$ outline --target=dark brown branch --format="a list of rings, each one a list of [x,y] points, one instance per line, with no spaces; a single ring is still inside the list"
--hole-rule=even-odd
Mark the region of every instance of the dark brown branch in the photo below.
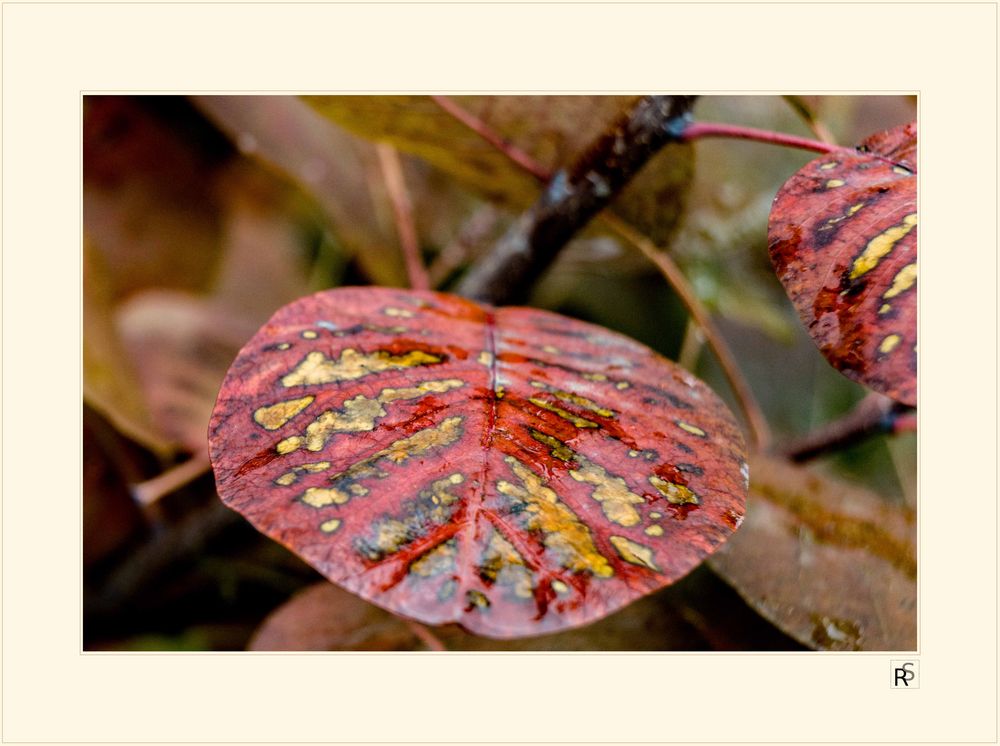
[[[602,209],[609,203],[650,158],[669,142],[678,141],[688,122],[693,96],[649,96],[643,98],[590,146],[583,156],[567,170],[556,173],[539,199],[516,221],[482,261],[473,267],[458,287],[459,294],[497,305],[524,300],[533,282],[552,262],[561,248]]]
[[[900,432],[911,429],[915,426],[915,409],[896,402],[882,395],[873,393],[862,399],[851,412],[777,449],[778,453],[796,462],[806,461],[829,452],[844,448],[876,435]]]

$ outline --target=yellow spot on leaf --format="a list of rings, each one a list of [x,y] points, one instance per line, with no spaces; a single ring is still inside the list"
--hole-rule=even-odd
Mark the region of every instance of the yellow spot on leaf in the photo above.
[[[865,203],[859,203],[850,207],[846,213],[837,217],[828,219],[825,224],[820,230],[829,230],[841,222],[853,216],[865,206]]]
[[[561,460],[568,461],[574,457],[574,452],[557,439],[533,429],[529,432],[535,440],[551,447],[551,455]]]
[[[416,350],[400,355],[394,355],[381,349],[371,353],[361,353],[351,348],[342,351],[338,359],[334,360],[317,351],[310,352],[293,371],[282,378],[282,384],[286,387],[305,385],[316,385],[356,379],[383,371],[435,364],[442,361],[441,357],[420,350]]]
[[[268,430],[275,430],[280,428],[310,405],[314,400],[315,396],[306,396],[306,397],[280,402],[276,404],[259,408],[253,413],[254,420],[262,427]]]
[[[569,590],[568,586],[560,580],[553,580],[551,583],[551,587],[559,594],[566,594]]]
[[[397,317],[410,318],[414,316],[413,312],[406,309],[395,308],[393,307],[387,307],[383,313],[388,316]]]
[[[662,517],[662,513],[655,511],[654,511],[649,514],[651,519],[658,519]]]
[[[298,498],[304,503],[315,508],[320,508],[335,504],[340,505],[347,503],[351,497],[349,494],[336,488],[330,488],[310,487]]]
[[[501,385],[494,388],[494,392],[496,399],[503,399],[505,395],[505,388]]]
[[[917,265],[915,262],[906,265],[895,275],[891,287],[881,296],[885,299],[890,299],[898,296],[912,287],[916,283],[917,277]]]
[[[567,410],[538,397],[530,397],[529,401],[537,406],[552,412],[572,423],[575,426],[579,428],[597,428],[598,424],[590,420],[578,416]]]
[[[610,541],[623,560],[630,563],[646,567],[654,571],[658,571],[661,569],[655,564],[653,552],[650,548],[632,541],[623,536],[611,536]]]
[[[649,482],[670,502],[674,504],[699,504],[698,496],[686,486],[665,480],[655,475],[649,476]]]
[[[284,342],[286,343],[281,343],[277,345],[277,349],[280,350],[286,350],[290,348],[291,347],[290,343]]]
[[[552,448],[552,455],[563,461],[575,461],[578,467],[570,470],[570,476],[578,482],[592,485],[594,489],[590,496],[601,504],[601,509],[608,520],[621,526],[635,526],[639,521],[639,513],[631,506],[645,503],[644,499],[630,490],[624,479],[608,472],[601,466],[571,450],[562,441],[533,429],[530,437]]]
[[[900,335],[896,334],[890,334],[883,339],[878,348],[881,354],[888,354],[898,346],[902,339]]]
[[[533,598],[533,586],[531,580],[531,576],[526,567],[522,557],[508,540],[501,536],[498,530],[494,529],[483,555],[479,569],[480,575],[500,585],[511,587],[515,595],[521,598]]]
[[[917,216],[915,212],[904,217],[902,223],[892,227],[870,241],[861,255],[857,257],[853,263],[849,278],[854,280],[875,268],[881,259],[890,253],[897,243],[909,233],[917,224]]]
[[[706,437],[705,431],[696,426],[680,420],[676,420],[675,423],[679,427],[687,432],[700,437]]]
[[[387,474],[377,466],[383,460],[399,464],[414,456],[421,456],[435,448],[449,445],[457,440],[462,434],[462,417],[452,417],[442,421],[439,425],[421,430],[408,437],[398,440],[364,460],[355,464],[331,478],[332,487],[325,488],[315,487],[307,489],[298,499],[313,507],[322,507],[332,504],[344,504],[353,497],[368,494],[368,489],[356,482],[363,479],[384,478]]]
[[[615,384],[615,388],[619,390],[624,390],[630,387],[630,383],[626,381],[620,381]]]
[[[579,465],[578,469],[570,470],[570,474],[576,481],[586,483],[595,487],[590,496],[601,504],[603,514],[612,522],[626,527],[637,525],[640,521],[639,512],[632,506],[646,502],[643,497],[632,492],[622,478],[609,473],[602,467],[578,454],[574,454],[574,459]]]
[[[301,337],[305,339],[315,339],[318,337],[318,333],[312,330],[306,330],[301,333]]]
[[[462,417],[452,417],[444,420],[437,426],[421,430],[406,438],[396,441],[375,455],[379,458],[383,457],[398,464],[404,462],[410,457],[422,455],[435,448],[449,445],[457,440],[462,434]]]
[[[825,187],[828,189],[840,187],[844,185],[845,181],[838,179],[831,179],[826,182]]]
[[[584,373],[583,377],[588,380],[601,382],[607,380],[607,376],[605,374],[597,373]]]
[[[454,566],[454,561],[456,552],[454,539],[434,547],[435,548],[424,554],[410,565],[410,572],[422,577],[432,577],[451,570]]]
[[[279,442],[276,446],[276,450],[278,453],[283,455],[294,451],[301,447],[305,440],[300,436],[292,436]]]
[[[378,419],[384,417],[387,413],[383,405],[394,401],[418,398],[430,393],[443,393],[449,390],[463,386],[464,382],[459,379],[443,379],[423,382],[414,387],[397,389],[393,388],[383,389],[376,398],[370,399],[362,394],[344,402],[342,409],[323,412],[311,423],[307,426],[304,436],[295,436],[279,443],[279,452],[286,453],[305,445],[308,451],[317,452],[322,451],[333,435],[346,432],[360,432],[373,430]]]
[[[305,473],[319,473],[330,468],[332,462],[326,461],[320,461],[318,462],[308,463],[295,467],[291,470],[283,474],[274,480],[275,484],[286,486],[293,484],[299,479],[300,474]]]
[[[889,312],[892,308],[890,304],[886,303],[886,304],[881,305],[877,312],[880,314],[885,314]]]
[[[490,606],[490,602],[483,593],[477,590],[471,590],[467,592],[467,600],[472,606],[484,609]]]
[[[555,492],[547,486],[537,474],[515,458],[508,456],[503,458],[521,484],[501,480],[497,482],[497,491],[511,499],[522,509],[519,513],[526,521],[529,530],[542,532],[545,548],[552,553],[561,566],[574,572],[587,571],[599,577],[611,577],[614,571],[605,557],[597,550],[589,530],[569,507],[559,501]]]
[[[611,418],[615,416],[614,412],[587,398],[571,392],[561,390],[551,386],[543,382],[534,380],[529,382],[533,387],[545,390],[561,401],[575,405],[588,410],[603,417]]]
[[[340,519],[330,519],[320,524],[320,529],[325,533],[332,533],[336,531],[340,526],[342,522]]]
[[[659,536],[663,535],[663,528],[658,525],[652,525],[647,527],[644,531],[645,534],[651,536]]]
[[[444,524],[450,516],[451,512],[448,508],[459,500],[458,496],[449,491],[455,486],[464,481],[464,477],[458,472],[447,477],[436,480],[427,488],[420,491],[416,500],[410,500],[403,503],[403,512],[399,516],[383,518],[374,523],[374,537],[369,537],[361,540],[357,548],[371,560],[381,560],[386,556],[397,552],[406,545],[427,533],[429,527]]]
[[[561,350],[551,345],[545,345],[542,347],[543,351],[553,354],[559,354]]]
[[[829,170],[834,168],[838,165],[838,162],[828,162],[821,165],[820,168],[822,170]]]
[[[491,367],[494,361],[494,357],[492,353],[485,350],[480,352],[477,358],[477,362],[487,367]]]
[[[898,166],[894,166],[892,170],[895,173],[901,175],[912,175],[913,172],[903,167]]]

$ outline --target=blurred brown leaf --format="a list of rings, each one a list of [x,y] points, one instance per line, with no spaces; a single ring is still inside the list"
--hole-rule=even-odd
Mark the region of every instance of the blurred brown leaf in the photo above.
[[[731,539],[708,563],[766,618],[806,645],[820,650],[914,650],[916,646],[916,552],[915,515],[911,510],[882,501],[877,495],[773,458],[759,457],[751,461],[751,486],[745,522]]]
[[[298,593],[266,618],[248,645],[249,650],[296,651],[315,650],[423,650],[423,645],[403,620],[327,582],[322,582],[311,586]]]
[[[209,295],[166,289],[151,289],[135,293],[115,310],[116,326],[129,363],[137,372],[145,405],[159,436],[191,453],[205,451],[209,416],[226,370],[243,344],[280,306],[308,292],[309,266],[304,260],[300,225],[301,209],[286,189],[269,181],[249,166],[230,169],[220,183],[225,202],[221,207],[220,260],[216,279]]]
[[[158,431],[171,442],[193,452],[206,449],[208,423],[218,390],[227,369],[241,346],[256,330],[258,322],[238,315],[214,301],[179,291],[150,290],[136,295],[119,308],[117,320],[123,344],[136,368],[144,396]]]
[[[446,113],[429,96],[308,96],[304,98],[327,118],[364,137],[389,142],[400,150],[422,158],[492,200],[519,210],[537,198],[540,188],[535,179],[465,125]],[[454,101],[551,171],[569,164],[639,97],[633,96],[457,96]],[[649,163],[616,200],[615,210],[658,243],[665,243],[676,227],[692,175],[692,151],[688,145],[670,145]]]
[[[83,249],[83,384],[84,400],[104,415],[123,433],[152,449],[161,453],[169,450],[169,441],[154,426],[134,369],[114,327],[113,316],[113,286],[105,262],[86,237]]]

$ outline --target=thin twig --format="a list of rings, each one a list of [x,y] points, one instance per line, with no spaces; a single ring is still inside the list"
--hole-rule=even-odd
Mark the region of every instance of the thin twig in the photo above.
[[[133,498],[145,509],[149,509],[163,497],[174,492],[210,470],[211,464],[207,451],[203,451],[194,455],[186,461],[163,472],[155,477],[132,486],[131,490]]]
[[[430,290],[430,283],[427,271],[423,264],[420,254],[419,241],[414,221],[412,203],[406,186],[401,162],[398,153],[394,147],[386,143],[378,143],[376,147],[380,165],[394,212],[400,243],[405,260],[410,287],[417,290]]]
[[[497,305],[523,300],[533,281],[547,269],[563,246],[616,196],[619,192],[659,150],[669,142],[675,142],[687,123],[692,97],[676,96],[648,96],[641,99],[565,171],[560,171],[550,180],[542,194],[511,226],[487,255],[470,270],[457,289],[459,294]]]
[[[707,342],[717,358],[748,424],[754,444],[759,449],[767,448],[771,438],[769,426],[727,343],[711,319],[711,315],[681,271],[665,252],[660,250],[647,238],[623,221],[607,213],[603,213],[597,218],[637,248],[654,263],[685,305],[690,315],[701,328]],[[449,100],[449,113],[458,110],[463,115],[459,118],[463,123],[473,122],[472,129],[481,135],[489,142],[494,143],[503,139],[497,134],[492,132],[488,125],[462,109]],[[529,171],[542,181],[548,180],[551,176],[541,165],[533,162]]]
[[[428,649],[435,651],[445,651],[447,649],[443,642],[429,629],[425,626],[412,620],[404,619],[408,627]]]
[[[459,105],[447,96],[436,95],[431,97],[438,106],[454,118],[478,134],[485,140],[507,156],[512,161],[541,181],[546,182],[550,179],[551,175],[547,169],[536,162],[534,158],[503,137],[476,116]]]
[[[690,370],[694,370],[705,344],[705,337],[704,332],[694,320],[693,318],[689,317],[685,330],[680,350],[677,357],[677,361],[681,366]]]
[[[639,249],[650,261],[654,263],[677,294],[694,320],[702,329],[745,416],[755,450],[766,450],[771,441],[770,427],[736,359],[713,320],[709,311],[700,301],[678,266],[668,254],[631,226],[608,212],[601,216],[601,221]]]
[[[851,412],[816,429],[778,448],[778,453],[794,461],[801,462],[856,443],[875,435],[901,432],[916,428],[916,409],[896,402],[880,394],[871,393],[860,401]]]
[[[799,116],[820,141],[831,144],[836,144],[836,141],[831,132],[819,118],[813,109],[801,96],[793,95],[784,95],[782,97]]]
[[[691,122],[684,130],[682,134],[683,141],[690,142],[700,139],[715,137],[741,139],[788,147],[792,147],[822,153],[829,153],[845,151],[854,154],[855,150],[828,143],[778,132],[720,123]]]

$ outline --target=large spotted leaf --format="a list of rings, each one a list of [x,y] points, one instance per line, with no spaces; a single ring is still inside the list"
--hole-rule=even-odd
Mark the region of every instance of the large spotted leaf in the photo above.
[[[493,308],[445,294],[372,288],[342,288],[303,298],[281,309],[243,348],[227,375],[210,424],[210,447],[221,498],[265,533],[293,550],[334,582],[391,611],[432,624],[455,621],[477,634],[511,638],[556,630],[593,621],[686,574],[736,530],[744,511],[747,471],[742,440],[728,410],[704,384],[640,344],[596,326],[530,308]]]
[[[814,159],[791,178],[777,194],[769,219],[769,245],[773,264],[804,324],[830,363],[848,377],[906,404],[916,405],[917,227],[916,124],[909,124],[870,137],[857,150],[839,152]]]

